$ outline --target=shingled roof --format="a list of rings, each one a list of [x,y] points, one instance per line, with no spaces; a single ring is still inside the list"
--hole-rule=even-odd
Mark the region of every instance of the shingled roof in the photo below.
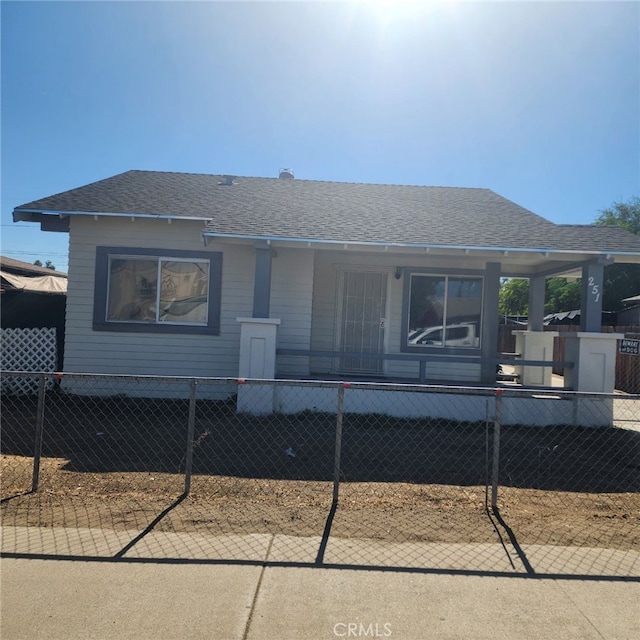
[[[603,225],[557,225],[559,235],[564,248],[579,250],[590,244],[598,247],[601,251],[624,252],[638,252],[640,245],[640,237],[631,233],[620,227]]]
[[[20,219],[27,213],[122,215],[198,219],[206,221],[205,234],[253,238],[266,238],[363,243],[549,250],[606,251],[640,253],[640,238],[616,228],[585,225],[556,225],[488,189],[347,183],[269,178],[237,177],[231,182],[226,176],[145,171],[129,171],[104,180],[16,207],[13,218]]]

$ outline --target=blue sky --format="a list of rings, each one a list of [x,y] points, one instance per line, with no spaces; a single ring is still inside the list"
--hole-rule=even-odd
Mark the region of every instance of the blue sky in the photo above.
[[[163,2],[2,2],[2,253],[27,261],[51,259],[60,271],[67,268],[67,235],[40,232],[37,225],[10,222],[12,210],[17,205],[132,169],[177,171],[277,177],[279,167],[292,167],[297,178],[357,182],[486,187],[557,223],[591,223],[605,206],[640,194],[640,2],[459,2],[452,0],[443,3]]]

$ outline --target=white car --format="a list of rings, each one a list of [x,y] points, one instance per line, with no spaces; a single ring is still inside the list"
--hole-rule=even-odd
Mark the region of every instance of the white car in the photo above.
[[[460,323],[462,324],[446,325],[446,344],[443,343],[443,330],[442,326],[421,328],[416,330],[409,334],[408,340],[408,344],[418,346],[425,345],[455,347],[479,347],[479,338],[476,325],[472,323]]]

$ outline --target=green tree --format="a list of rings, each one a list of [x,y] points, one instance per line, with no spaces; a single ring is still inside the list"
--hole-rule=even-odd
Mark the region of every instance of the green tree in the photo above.
[[[567,281],[567,279],[559,277],[548,278],[545,287],[545,314],[556,313],[580,309],[581,305],[581,280]]]
[[[622,300],[626,298],[640,294],[640,264],[625,264],[619,263],[606,266],[604,270],[603,299],[603,310],[608,311],[618,311],[623,308]]]
[[[636,235],[640,235],[640,197],[634,196],[627,202],[616,202],[610,207],[601,210],[598,218],[594,221],[593,225],[607,226],[619,226]]]
[[[560,277],[548,278],[545,287],[545,314],[574,310],[580,309],[581,287],[580,280],[570,281]],[[529,280],[525,279],[506,279],[501,284],[499,295],[499,310],[501,315],[528,315]]]
[[[640,294],[640,265],[617,263],[605,267],[604,272],[603,310],[616,311],[622,308],[621,299]],[[640,235],[640,197],[635,196],[626,202],[615,202],[611,207],[601,210],[599,216],[592,224],[601,225],[619,226],[636,235]]]
[[[36,259],[33,264],[36,266],[43,267],[50,269],[55,271],[56,269],[55,265],[53,264],[51,260],[47,260],[45,264],[43,265],[42,261],[38,259]]]
[[[501,315],[522,315],[526,316],[528,313],[529,279],[517,279],[511,278],[502,280],[499,293],[499,311]]]

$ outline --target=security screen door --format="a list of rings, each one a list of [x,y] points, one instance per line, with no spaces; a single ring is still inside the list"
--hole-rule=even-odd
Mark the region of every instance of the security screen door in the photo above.
[[[340,336],[342,356],[340,360],[340,370],[344,372],[363,373],[373,375],[383,372],[383,363],[381,359],[366,358],[348,355],[349,352],[383,354],[384,342],[387,277],[386,273],[359,271],[345,271],[342,275],[342,299]]]

